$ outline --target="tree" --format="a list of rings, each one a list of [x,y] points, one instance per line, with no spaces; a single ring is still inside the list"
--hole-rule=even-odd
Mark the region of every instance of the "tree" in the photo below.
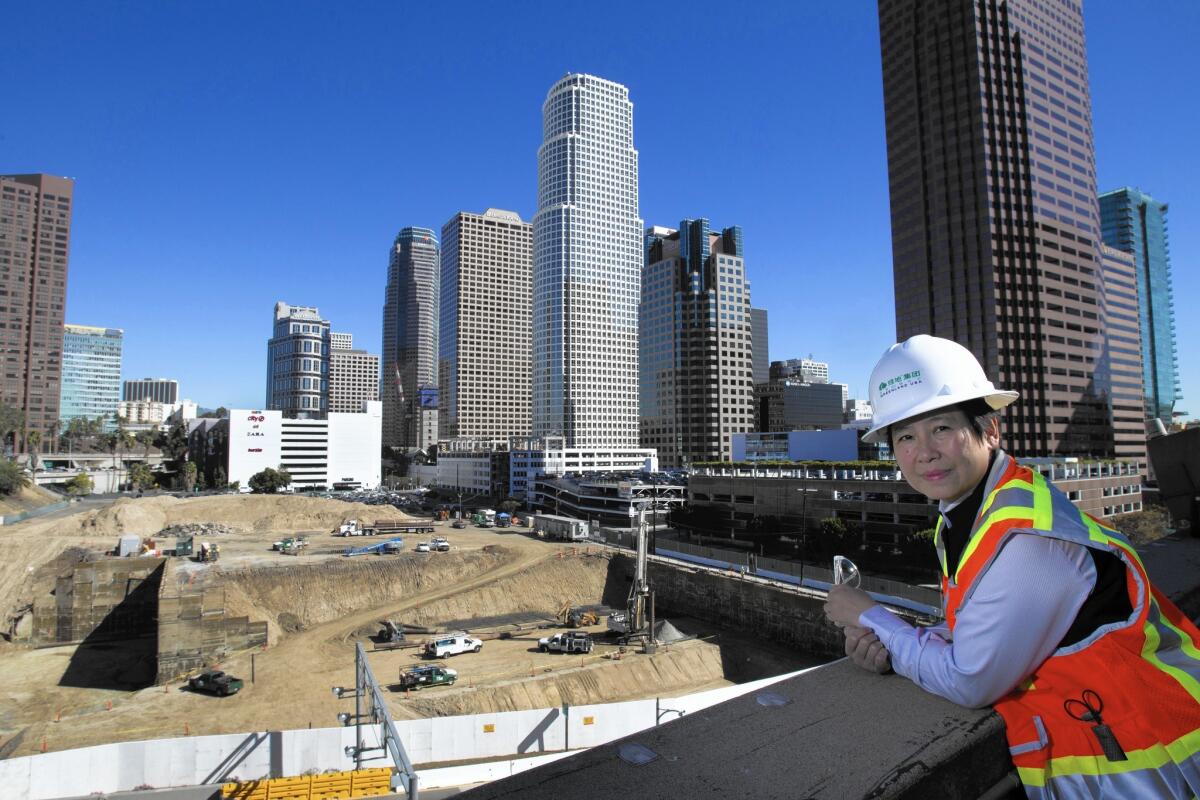
[[[213,488],[226,488],[228,484],[227,475],[224,468],[220,466],[217,466],[214,471],[213,482]]]
[[[87,495],[92,492],[94,484],[90,475],[86,473],[79,473],[67,482],[66,485],[69,493],[73,495]]]
[[[291,475],[284,469],[275,470],[271,468],[267,468],[249,478],[248,484],[253,493],[274,494],[291,483]]]
[[[0,401],[0,446],[7,445],[10,437],[14,437],[12,443],[14,450],[16,443],[16,434],[24,428],[25,416],[21,409]]]
[[[42,437],[41,431],[33,430],[28,433],[26,437],[26,443],[29,449],[30,461],[30,468],[32,476],[32,482],[36,485],[36,477],[39,466],[40,448]]]
[[[184,463],[182,474],[182,488],[186,491],[192,491],[195,483],[198,470],[196,464],[190,460]]]
[[[188,440],[186,426],[181,422],[175,422],[166,433],[159,432],[154,439],[154,444],[163,453],[164,461],[173,470],[181,470],[181,463],[188,450]]]
[[[156,482],[153,472],[147,464],[142,462],[132,464],[129,470],[129,478],[130,482],[135,489],[142,491],[156,487]]]
[[[230,414],[228,410],[225,406],[220,406],[214,410],[205,410],[197,415],[198,418],[210,418],[221,419],[226,417]]]
[[[10,495],[30,485],[29,477],[17,462],[11,459],[3,458],[0,461],[0,494]]]

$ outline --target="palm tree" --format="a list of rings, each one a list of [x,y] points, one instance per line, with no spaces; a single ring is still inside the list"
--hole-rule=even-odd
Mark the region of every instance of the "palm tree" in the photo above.
[[[30,462],[32,477],[32,482],[36,487],[36,475],[39,465],[40,447],[42,439],[41,431],[33,430],[26,435],[26,443],[29,450]]]
[[[117,455],[122,451],[127,451],[134,445],[135,441],[134,436],[124,427],[126,421],[124,417],[116,416],[117,430],[113,435],[114,467],[117,473],[116,477],[119,487],[123,483],[121,479],[122,467]]]

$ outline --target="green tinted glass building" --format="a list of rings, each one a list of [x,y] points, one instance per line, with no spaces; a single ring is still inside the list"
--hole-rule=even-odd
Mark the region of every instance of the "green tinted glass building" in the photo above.
[[[1134,255],[1141,336],[1143,383],[1147,415],[1170,423],[1176,402],[1181,399],[1179,384],[1173,300],[1166,220],[1168,205],[1136,189],[1125,187],[1099,195],[1103,241],[1106,245]]]
[[[115,430],[115,419],[121,392],[121,374],[123,330],[117,329],[64,324],[60,418],[65,425],[70,419],[106,417],[105,430]]]

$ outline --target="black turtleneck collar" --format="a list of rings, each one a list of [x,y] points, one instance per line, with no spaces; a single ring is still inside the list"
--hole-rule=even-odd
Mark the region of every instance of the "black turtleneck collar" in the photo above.
[[[984,492],[998,453],[997,449],[993,450],[990,457],[988,467],[983,476],[969,495],[943,515],[947,524],[943,526],[942,539],[946,555],[946,564],[951,576],[957,571],[958,561],[969,539],[975,520],[982,505]]]

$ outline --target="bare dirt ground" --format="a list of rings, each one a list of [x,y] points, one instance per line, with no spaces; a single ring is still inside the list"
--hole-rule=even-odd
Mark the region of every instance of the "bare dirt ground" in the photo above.
[[[113,548],[120,533],[153,534],[173,523],[210,522],[230,526],[232,533],[209,537],[221,545],[221,561],[214,565],[174,559],[166,580],[225,588],[227,614],[268,621],[269,645],[262,652],[234,654],[220,667],[246,680],[242,693],[225,699],[186,692],[180,682],[130,692],[59,685],[75,647],[30,648],[0,642],[0,758],[120,740],[335,725],[338,711],[352,711],[352,701],[335,700],[329,687],[354,685],[354,642],[368,649],[383,617],[439,630],[464,629],[485,639],[482,651],[448,660],[460,675],[455,686],[392,694],[391,709],[397,718],[479,713],[685,694],[730,683],[729,636],[723,651],[704,624],[679,621],[680,628],[699,637],[645,655],[602,641],[588,657],[537,652],[537,639],[561,629],[552,617],[563,604],[597,604],[604,598],[609,560],[603,551],[541,541],[514,530],[438,527],[454,548],[448,553],[415,553],[416,537],[406,537],[403,555],[342,557],[343,549],[372,539],[332,537],[329,532],[347,517],[369,521],[404,516],[394,509],[299,497],[223,496],[182,500],[166,497],[119,500],[113,506],[52,520],[35,520],[0,529],[0,608],[9,612],[30,600],[62,552]],[[415,648],[370,653],[371,670],[385,685],[421,659]],[[150,641],[93,650],[94,669],[118,672],[155,645]],[[768,651],[756,645],[753,678],[813,663],[794,653]],[[302,556],[288,556],[270,551],[276,538],[307,531],[311,544]]]

